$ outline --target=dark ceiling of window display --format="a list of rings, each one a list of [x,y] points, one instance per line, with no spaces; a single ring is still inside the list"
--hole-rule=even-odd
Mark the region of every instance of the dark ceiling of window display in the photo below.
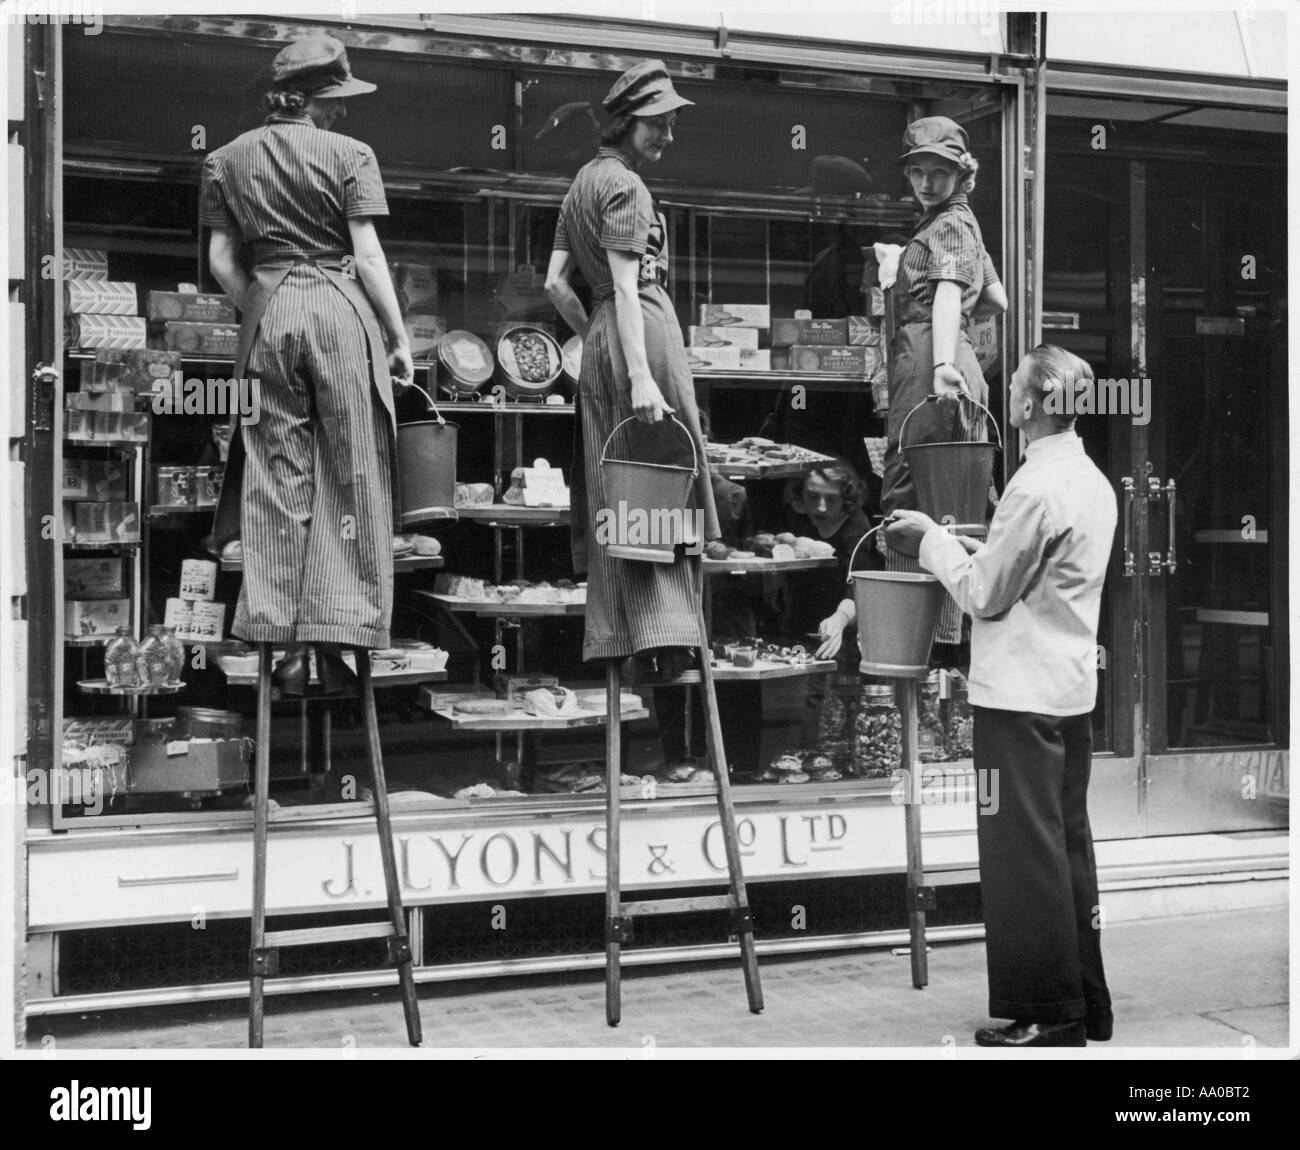
[[[796,89],[779,83],[674,82],[680,94],[696,103],[680,111],[672,144],[660,162],[642,172],[647,178],[742,190],[759,188],[777,192],[815,187],[824,192],[847,191],[844,165],[837,172],[823,165],[815,171],[812,163],[817,156],[840,156],[866,169],[874,189],[896,199],[902,192],[894,157],[906,118],[906,104],[867,96]],[[528,75],[524,81],[524,169],[572,173],[594,153],[598,128],[607,118],[600,103],[615,78],[614,74],[549,73]],[[869,190],[859,181],[852,191]]]
[[[199,156],[264,121],[262,96],[269,86],[268,68],[277,48],[235,40],[201,41],[107,32],[99,37],[65,37],[65,140],[74,152],[80,147],[178,157]],[[371,144],[384,167],[409,166],[439,170],[462,167],[511,169],[514,165],[513,76],[503,69],[422,62],[375,53],[348,53],[354,74],[379,85],[375,93],[349,99],[341,131]],[[204,128],[206,148],[194,148],[196,125]]]

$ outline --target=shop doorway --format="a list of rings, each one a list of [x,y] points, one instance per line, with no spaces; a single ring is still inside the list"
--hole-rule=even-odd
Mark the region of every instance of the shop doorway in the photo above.
[[[1148,736],[1146,823],[1148,833],[1285,824],[1287,719],[1286,498],[1287,450],[1285,187],[1283,172],[1243,159],[1239,164],[1134,163],[1133,183],[1145,183],[1147,376],[1151,379],[1151,419],[1141,433],[1136,497],[1146,502],[1137,550],[1144,581]]]
[[[1124,115],[1125,146],[1094,150],[1095,125],[1064,117],[1050,121],[1044,277],[1044,342],[1061,344],[1088,360],[1098,376],[1092,408],[1077,424],[1088,452],[1113,478],[1121,518],[1105,592],[1100,637],[1101,687],[1094,725],[1093,821],[1101,838],[1285,826],[1288,772],[1286,574],[1287,498],[1284,152],[1260,133],[1170,138],[1170,128],[1136,129],[1131,120],[1156,108],[1112,102]]]

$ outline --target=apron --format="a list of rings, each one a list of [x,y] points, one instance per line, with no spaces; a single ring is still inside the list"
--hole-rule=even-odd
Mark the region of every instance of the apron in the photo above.
[[[344,252],[296,253],[276,252],[257,259],[247,297],[235,353],[234,378],[244,379],[255,335],[272,297],[292,268],[303,263],[313,263],[351,304],[364,328],[370,357],[371,382],[387,414],[390,429],[391,489],[393,493],[393,533],[400,531],[399,472],[395,442],[396,419],[384,339],[372,306],[359,279],[344,272]],[[232,433],[222,486],[214,516],[213,544],[218,550],[226,543],[240,536],[243,477],[245,457],[238,412],[231,419]]]
[[[909,278],[900,257],[898,277],[893,288],[898,328],[889,349],[889,378],[890,400],[881,510],[886,515],[899,508],[920,509],[916,488],[899,447],[905,419],[907,445],[988,439],[982,411],[966,403],[947,401],[924,405],[907,417],[933,390],[933,339],[931,306],[912,297]],[[965,379],[967,392],[981,404],[987,405],[988,387],[967,333],[968,317],[963,312],[953,364]],[[946,593],[935,642],[954,644],[961,641],[961,613],[955,601]],[[921,569],[915,557],[886,546],[887,570],[917,572]]]

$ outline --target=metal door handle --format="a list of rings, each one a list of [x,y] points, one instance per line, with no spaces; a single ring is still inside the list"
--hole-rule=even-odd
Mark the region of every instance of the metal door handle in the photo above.
[[[1126,476],[1121,479],[1124,496],[1123,545],[1123,568],[1122,573],[1124,577],[1131,578],[1135,576],[1135,563],[1131,535],[1133,502],[1135,495],[1135,482],[1131,476]]]
[[[1149,553],[1150,574],[1159,575],[1166,571],[1172,576],[1177,570],[1176,539],[1176,481],[1171,478],[1162,486],[1158,478],[1150,477],[1148,481],[1148,499],[1155,500],[1165,496],[1167,503],[1167,549],[1163,556],[1157,551]]]

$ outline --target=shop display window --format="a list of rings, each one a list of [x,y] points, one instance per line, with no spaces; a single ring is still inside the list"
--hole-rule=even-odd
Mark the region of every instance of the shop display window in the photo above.
[[[663,164],[642,172],[668,225],[671,294],[710,429],[714,470],[747,493],[750,519],[732,552],[755,548],[753,573],[711,572],[712,614],[719,667],[784,669],[770,678],[736,676],[722,688],[760,717],[730,756],[737,783],[772,784],[795,753],[813,785],[889,786],[857,769],[863,699],[851,663],[798,673],[813,639],[790,605],[833,582],[842,556],[803,555],[778,538],[795,526],[799,487],[813,460],[846,459],[864,481],[863,512],[877,510],[880,461],[866,443],[885,436],[887,334],[875,244],[904,244],[916,213],[896,159],[904,126],[917,115],[946,114],[964,122],[982,167],[972,204],[999,271],[1004,243],[1002,95],[992,87],[725,65],[710,78],[685,65],[677,87],[689,100]],[[500,367],[478,388],[458,387],[431,341],[416,378],[458,428],[458,523],[437,530],[438,562],[398,562],[394,634],[443,654],[439,681],[406,680],[381,695],[387,769],[393,789],[452,804],[563,795],[583,802],[604,751],[600,726],[524,734],[448,720],[455,692],[493,696],[510,688],[509,676],[548,676],[577,691],[597,689],[598,674],[581,662],[582,598],[568,552],[567,509],[519,508],[516,470],[544,457],[569,480],[573,469],[574,383],[562,376],[546,398],[504,388]],[[425,294],[412,312],[441,332],[470,332],[496,355],[504,329],[524,324],[564,344],[572,337],[542,290],[561,200],[572,174],[593,153],[609,72],[414,59],[369,48],[353,54],[353,69],[380,85],[376,97],[351,101],[343,130],[371,144],[383,167],[391,214],[380,226],[390,263],[418,270]],[[63,806],[63,821],[225,818],[244,809],[253,700],[246,652],[228,639],[241,570],[208,553],[209,518],[200,504],[158,507],[158,469],[219,467],[224,456],[220,420],[155,413],[143,444],[66,448],[68,460],[124,451],[143,532],[138,547],[120,548],[134,637],[165,620],[195,562],[216,562],[213,602],[225,605],[217,635],[188,640],[179,695],[91,696],[79,685],[103,677],[104,644],[81,644],[66,659],[64,768],[80,770],[95,802]],[[135,282],[140,295],[190,282],[212,292],[196,218],[198,167],[189,137],[203,123],[209,150],[257,122],[262,45],[117,34],[112,78],[87,43],[68,46],[65,208],[68,243],[107,252],[109,279]],[[277,709],[271,783],[280,803],[339,803],[339,776],[363,757],[352,703]],[[701,778],[669,768],[698,767],[700,719],[687,694],[643,690],[626,772],[689,788]],[[131,768],[197,718],[233,735],[224,760],[172,765],[194,784],[138,788]],[[537,616],[465,607],[469,593],[511,584],[554,609]],[[1003,376],[1002,328],[991,324],[982,362],[992,384]],[[783,449],[778,459],[745,459],[728,450],[757,437]],[[959,685],[945,683],[935,719],[960,724]],[[184,359],[184,375],[230,371],[230,358]],[[321,708],[332,712],[333,767],[323,770]],[[399,422],[430,417],[425,397],[401,398]],[[90,356],[73,350],[68,389],[91,378]],[[964,746],[956,727],[933,732],[936,755]],[[92,97],[108,81],[124,85],[120,102]]]

